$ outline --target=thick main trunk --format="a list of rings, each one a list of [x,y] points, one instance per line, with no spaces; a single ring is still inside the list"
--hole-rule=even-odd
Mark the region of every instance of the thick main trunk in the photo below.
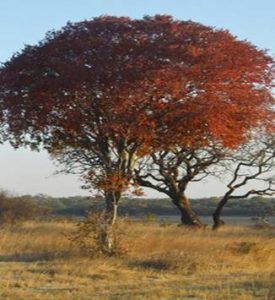
[[[228,198],[227,197],[223,197],[220,202],[219,202],[217,207],[213,214],[213,219],[214,223],[212,229],[215,230],[219,228],[225,224],[225,222],[221,219],[221,215],[223,208],[227,202],[228,200]]]
[[[181,223],[184,225],[192,226],[197,227],[202,227],[204,226],[194,211],[193,211],[188,199],[185,195],[180,195],[182,196],[177,196],[172,199],[173,202],[179,210],[181,214]]]

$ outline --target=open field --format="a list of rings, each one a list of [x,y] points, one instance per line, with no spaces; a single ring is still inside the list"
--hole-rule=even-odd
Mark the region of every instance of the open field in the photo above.
[[[89,258],[82,251],[72,244],[68,238],[75,229],[75,224],[70,221],[41,221],[37,222],[28,222],[14,226],[1,226],[0,231],[0,299],[16,300],[25,299],[65,299],[195,299],[216,300],[260,299],[275,300],[275,229],[261,229],[230,226],[223,228],[218,232],[213,232],[209,229],[199,230],[190,230],[174,225],[163,227],[157,224],[124,222],[127,234],[122,242],[128,251],[124,256]]]

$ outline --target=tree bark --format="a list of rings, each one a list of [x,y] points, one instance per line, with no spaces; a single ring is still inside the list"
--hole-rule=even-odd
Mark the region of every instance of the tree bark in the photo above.
[[[175,205],[179,210],[181,214],[181,224],[184,225],[198,227],[204,227],[203,223],[200,220],[196,214],[192,209],[190,203],[188,199],[185,195],[180,195],[182,196],[177,196],[172,198],[172,200]]]
[[[112,225],[114,225],[117,219],[117,213],[119,201],[121,200],[121,193],[119,192],[109,192],[105,194],[106,210],[107,213],[109,217],[109,223]]]
[[[221,219],[221,215],[223,208],[227,202],[228,201],[228,197],[223,197],[220,202],[219,202],[217,207],[213,214],[213,219],[214,223],[212,227],[213,230],[216,230],[225,224],[225,222]]]
[[[121,193],[119,192],[109,192],[105,194],[106,208],[106,220],[105,232],[103,232],[103,239],[102,237],[103,245],[104,249],[105,247],[105,252],[109,254],[113,254],[114,249],[115,245],[115,241],[114,226],[116,222],[117,218],[117,216],[118,204],[121,198]]]

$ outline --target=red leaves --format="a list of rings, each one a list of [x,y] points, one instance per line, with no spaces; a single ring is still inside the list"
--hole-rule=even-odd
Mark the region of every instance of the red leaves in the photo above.
[[[238,145],[243,139],[247,131],[261,123],[265,126],[273,126],[266,121],[275,103],[269,89],[273,85],[274,74],[269,69],[273,62],[271,58],[246,41],[239,41],[226,31],[218,30],[190,21],[175,21],[169,16],[158,16],[135,20],[129,18],[105,16],[77,23],[69,23],[59,31],[49,33],[44,40],[36,46],[28,46],[20,53],[16,55],[0,69],[0,96],[2,109],[9,127],[10,139],[18,139],[19,144],[32,138],[34,143],[44,142],[45,148],[50,148],[60,141],[60,145],[76,145],[80,148],[85,148],[93,154],[97,163],[104,169],[113,152],[117,152],[116,145],[126,144],[126,150],[134,148],[139,155],[144,155],[153,150],[187,144],[206,144],[209,137],[231,147]],[[113,176],[106,184],[113,187],[113,181],[119,186],[118,176]],[[100,153],[106,151],[102,158]]]
[[[99,190],[103,190],[105,192],[121,192],[121,193],[127,190],[129,185],[130,180],[129,179],[125,177],[126,176],[117,172],[112,172],[114,173],[110,173],[102,178],[97,182],[96,186]]]

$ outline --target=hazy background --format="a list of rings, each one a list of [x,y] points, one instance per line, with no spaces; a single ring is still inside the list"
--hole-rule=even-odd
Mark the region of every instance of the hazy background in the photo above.
[[[268,49],[271,55],[275,55],[275,0],[269,0],[152,0],[44,0],[0,0],[0,63],[10,58],[12,54],[23,48],[24,44],[35,44],[44,37],[46,32],[52,29],[58,29],[65,25],[67,21],[79,21],[101,15],[129,16],[135,18],[140,18],[145,15],[168,14],[182,20],[191,20],[219,28],[227,29],[241,39],[246,39],[261,48]],[[74,175],[53,175],[56,169],[46,152],[31,152],[26,149],[14,150],[8,145],[1,145],[0,150],[0,188],[18,194],[36,194],[41,193],[53,196],[85,195],[89,193],[80,189],[81,183]],[[217,181],[212,181],[191,185],[188,192],[190,197],[202,197],[222,194],[223,184]],[[147,196],[161,195],[154,192],[148,191]]]

